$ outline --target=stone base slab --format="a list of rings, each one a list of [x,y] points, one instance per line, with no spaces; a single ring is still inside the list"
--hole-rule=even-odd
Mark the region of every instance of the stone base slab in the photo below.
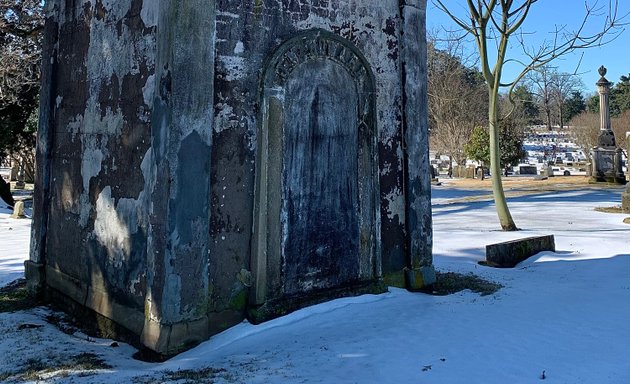
[[[486,265],[499,268],[512,268],[519,263],[536,254],[543,251],[548,251],[555,252],[555,240],[553,235],[548,235],[544,236],[531,237],[488,245],[486,247]]]
[[[413,291],[426,289],[429,286],[434,285],[437,279],[435,270],[433,266],[427,266],[423,267],[411,269],[411,268],[405,270],[406,285],[407,289]]]
[[[28,284],[36,284],[38,278],[44,277],[40,283],[47,286],[44,292],[46,300],[77,317],[82,325],[86,327],[88,331],[98,333],[100,337],[110,338],[120,340],[134,345],[141,349],[141,354],[151,360],[162,360],[195,346],[209,337],[209,328],[207,315],[201,318],[166,324],[147,318],[142,308],[135,308],[121,304],[112,299],[106,292],[96,287],[88,286],[73,277],[51,267],[47,267],[26,261]]]
[[[42,298],[45,284],[45,265],[28,260],[24,261],[25,271],[25,276],[27,283],[27,289],[29,293],[33,296],[37,298]]]
[[[282,316],[298,309],[308,306],[314,305],[338,298],[356,296],[364,294],[380,294],[388,291],[387,287],[381,280],[377,280],[348,286],[336,289],[329,289],[311,293],[305,297],[287,297],[273,300],[269,300],[260,306],[254,307],[250,307],[248,311],[248,318],[252,323],[256,324]]]

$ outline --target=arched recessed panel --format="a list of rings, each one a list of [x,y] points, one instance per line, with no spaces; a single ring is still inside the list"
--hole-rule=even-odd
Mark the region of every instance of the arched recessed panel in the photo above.
[[[380,230],[376,135],[374,112],[374,80],[367,62],[355,46],[343,38],[321,30],[304,32],[281,45],[268,62],[264,70],[261,99],[261,127],[259,131],[256,174],[257,183],[252,263],[255,281],[253,302],[260,305],[269,301],[306,296],[329,289],[338,289],[373,281],[380,277],[380,254],[378,244]]]
[[[282,190],[283,210],[286,214],[282,227],[283,293],[292,295],[313,289],[327,288],[358,279],[360,249],[358,171],[358,96],[354,80],[341,65],[326,59],[315,59],[302,64],[293,71],[286,83]]]

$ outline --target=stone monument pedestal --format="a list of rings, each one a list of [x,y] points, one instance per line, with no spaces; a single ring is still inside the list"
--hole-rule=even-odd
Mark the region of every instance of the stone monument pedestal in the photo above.
[[[600,101],[600,122],[601,126],[597,146],[591,150],[591,157],[592,161],[590,173],[591,177],[591,182],[603,182],[621,184],[625,184],[626,180],[622,168],[622,153],[621,149],[617,147],[615,137],[611,125],[609,102],[610,88],[612,84],[605,77],[607,70],[603,65],[598,71],[601,77],[596,84],[597,85]]]
[[[626,184],[626,179],[622,169],[622,162],[621,149],[617,148],[615,149],[600,147],[596,147],[591,152],[592,163],[591,168],[591,182],[602,182],[620,184]]]

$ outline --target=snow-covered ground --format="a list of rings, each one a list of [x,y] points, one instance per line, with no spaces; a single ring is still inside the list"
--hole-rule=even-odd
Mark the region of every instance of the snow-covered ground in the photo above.
[[[10,218],[12,210],[7,208],[4,202],[0,199],[0,287],[1,287],[23,276],[24,270],[23,261],[28,259],[28,255],[30,238],[30,229],[31,219],[25,219],[19,220]]]
[[[554,383],[630,383],[630,226],[622,222],[627,215],[597,212],[593,208],[619,205],[621,190],[584,188],[570,191],[548,192],[509,199],[512,213],[522,232],[499,232],[492,202],[460,198],[488,192],[460,190],[446,184],[433,188],[435,266],[442,271],[471,272],[505,286],[493,295],[483,296],[467,291],[447,296],[432,296],[393,288],[386,294],[341,299],[301,310],[258,326],[243,323],[164,363],[148,363],[132,360],[133,348],[122,344],[115,349],[111,340],[92,339],[79,332],[65,334],[49,322],[62,316],[42,308],[0,315],[0,379],[10,380],[1,372],[25,370],[28,365],[33,371],[52,383],[202,382],[225,383],[474,383],[492,384],[549,382]],[[555,234],[557,253],[542,253],[512,269],[493,269],[476,264],[484,258],[485,244],[541,234]],[[18,276],[28,248],[29,222],[12,220],[0,210],[0,285]],[[112,367],[90,373],[59,370],[42,374],[34,362],[45,361],[51,369],[86,355],[100,358]]]

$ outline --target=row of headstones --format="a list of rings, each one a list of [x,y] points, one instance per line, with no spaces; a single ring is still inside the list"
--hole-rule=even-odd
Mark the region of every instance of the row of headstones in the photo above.
[[[482,171],[481,167],[461,166],[456,166],[452,168],[452,177],[459,178],[467,178],[469,179],[482,178]]]
[[[478,178],[483,178],[481,168],[479,167],[476,168],[468,166],[456,166],[451,168],[447,174],[448,177],[463,178],[467,178],[471,179]],[[433,182],[438,181],[439,171],[433,165],[430,169],[431,173],[431,178]]]

